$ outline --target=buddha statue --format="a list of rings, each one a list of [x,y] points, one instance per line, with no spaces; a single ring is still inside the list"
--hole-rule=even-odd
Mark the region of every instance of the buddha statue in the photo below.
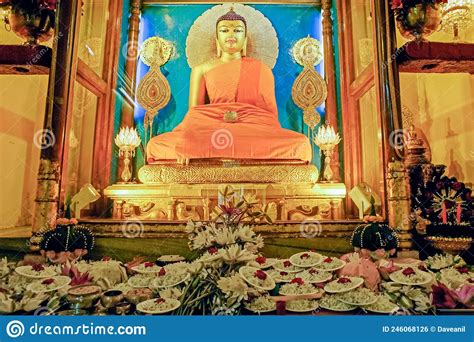
[[[147,146],[147,158],[149,163],[157,163],[176,160],[181,163],[196,159],[271,160],[269,161],[295,160],[309,162],[312,156],[311,146],[307,137],[300,133],[282,128],[279,122],[274,87],[274,79],[271,69],[261,61],[246,56],[247,42],[247,24],[246,19],[232,10],[219,18],[216,23],[216,57],[211,60],[192,69],[190,80],[189,109],[182,122],[170,132],[161,134],[151,139]]]

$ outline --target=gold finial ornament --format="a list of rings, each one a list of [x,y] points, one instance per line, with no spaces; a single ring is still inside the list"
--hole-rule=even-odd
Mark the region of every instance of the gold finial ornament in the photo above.
[[[144,119],[145,137],[145,144],[147,141],[148,130],[151,137],[151,131],[154,117],[157,115],[158,111],[165,107],[168,103],[171,97],[171,90],[168,81],[162,73],[160,67],[168,62],[175,50],[173,43],[157,36],[146,39],[142,46],[140,53],[140,58],[146,65],[151,66],[149,70],[140,81],[137,90],[137,101],[146,111]]]
[[[252,7],[237,3],[226,3],[221,5],[217,5],[211,8],[198,17],[190,28],[186,42],[186,56],[190,67],[192,68],[210,61],[215,58],[219,53],[216,44],[216,22],[223,17],[232,11],[245,19],[246,28],[247,34],[247,43],[242,52],[242,55],[257,59],[263,62],[273,70],[278,57],[279,45],[276,32],[270,20],[264,16],[261,12]]]
[[[319,41],[308,36],[297,41],[291,50],[294,60],[303,67],[303,70],[294,82],[292,90],[292,97],[296,105],[302,109],[304,114],[303,117],[305,124],[309,127],[312,132],[316,126],[320,121],[320,115],[315,109],[324,102],[327,96],[327,88],[326,83],[322,77],[315,71],[314,66],[320,63],[323,57],[321,49],[321,45]]]

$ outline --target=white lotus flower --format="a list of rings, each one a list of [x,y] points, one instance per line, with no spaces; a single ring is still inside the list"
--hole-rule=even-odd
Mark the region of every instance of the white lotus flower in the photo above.
[[[237,298],[237,300],[248,299],[248,295],[249,287],[245,282],[237,273],[229,277],[223,277],[218,280],[218,286],[225,295],[229,298]]]
[[[198,260],[196,260],[187,265],[187,269],[190,274],[194,275],[199,274],[202,270],[204,265],[203,264],[203,263]]]
[[[250,242],[254,240],[256,234],[250,226],[243,226],[237,229],[237,235],[239,239],[245,242]]]
[[[161,298],[178,299],[182,296],[182,291],[178,288],[168,288],[161,291],[159,291],[159,295]]]
[[[407,297],[415,301],[422,301],[426,296],[421,289],[416,288],[412,288],[406,292]]]
[[[217,231],[216,230],[215,239],[216,243],[222,246],[230,245],[235,243],[235,236],[233,232],[231,231],[226,227],[224,227],[224,228]]]
[[[200,232],[202,233],[198,233],[192,240],[192,249],[202,249],[208,246],[209,242],[209,237],[207,233],[208,232]]]
[[[221,249],[219,252],[221,255],[223,260],[228,263],[233,263],[246,262],[255,259],[255,255],[246,250],[241,248],[239,245],[234,245],[225,249]]]

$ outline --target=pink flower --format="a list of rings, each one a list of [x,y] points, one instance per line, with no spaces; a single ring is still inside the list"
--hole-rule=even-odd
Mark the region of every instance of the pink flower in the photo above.
[[[432,300],[434,305],[439,308],[447,308],[452,309],[457,306],[457,294],[453,291],[452,291],[442,283],[438,283],[438,285],[432,285]]]
[[[261,270],[257,270],[256,272],[255,270],[254,277],[255,277],[261,280],[265,280],[267,277],[266,273]]]
[[[281,276],[285,276],[289,274],[288,273],[283,271],[281,271],[280,274]]]
[[[230,216],[235,215],[237,215],[241,213],[241,210],[233,206],[235,205],[231,202],[228,202],[228,205],[220,204],[219,207],[223,213],[230,217]]]
[[[342,277],[338,279],[337,283],[345,284],[346,283],[350,283],[351,281],[352,280],[346,277]]]
[[[465,284],[459,289],[455,291],[456,294],[458,298],[458,301],[470,309],[474,308],[474,286],[469,284]]]
[[[155,264],[154,262],[145,262],[144,265],[145,268],[153,267]]]
[[[266,258],[264,256],[260,256],[256,258],[255,261],[259,264],[261,265],[266,263]]]
[[[300,286],[304,284],[304,282],[302,278],[298,277],[293,279],[289,282],[292,284],[298,284]]]
[[[286,268],[291,267],[291,265],[292,265],[290,261],[286,260],[288,261],[284,261],[283,263],[283,266]]]
[[[71,278],[71,282],[70,284],[71,286],[87,284],[92,282],[93,278],[88,272],[80,273],[77,267],[74,265],[67,264],[62,268],[61,273],[63,275],[67,276]]]
[[[56,220],[56,225],[68,225],[70,223],[69,219],[65,218],[60,218]]]
[[[328,257],[324,259],[323,262],[326,263],[330,263],[334,260],[332,258]]]
[[[162,276],[166,275],[166,271],[164,267],[162,267],[158,273],[158,276]]]
[[[386,266],[379,266],[378,268],[379,272],[383,279],[388,280],[389,278],[390,273],[400,270],[400,267],[394,265],[394,263],[392,260],[388,262],[389,263],[384,265]]]
[[[307,259],[311,256],[307,253],[305,253],[301,255],[300,258],[301,259]]]
[[[70,219],[66,218],[58,218],[56,221],[56,225],[77,225],[78,223],[77,219],[73,218]]]
[[[41,282],[41,284],[48,285],[54,283],[54,279],[50,278],[46,279]]]
[[[416,272],[410,267],[407,268],[402,271],[402,274],[406,276],[410,276],[416,274]]]

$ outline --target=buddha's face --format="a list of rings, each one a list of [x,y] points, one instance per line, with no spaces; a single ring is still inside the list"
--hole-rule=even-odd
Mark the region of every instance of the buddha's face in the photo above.
[[[217,28],[217,41],[219,45],[221,50],[227,53],[232,54],[242,51],[246,42],[246,28],[244,22],[240,20],[223,20],[218,23]]]

